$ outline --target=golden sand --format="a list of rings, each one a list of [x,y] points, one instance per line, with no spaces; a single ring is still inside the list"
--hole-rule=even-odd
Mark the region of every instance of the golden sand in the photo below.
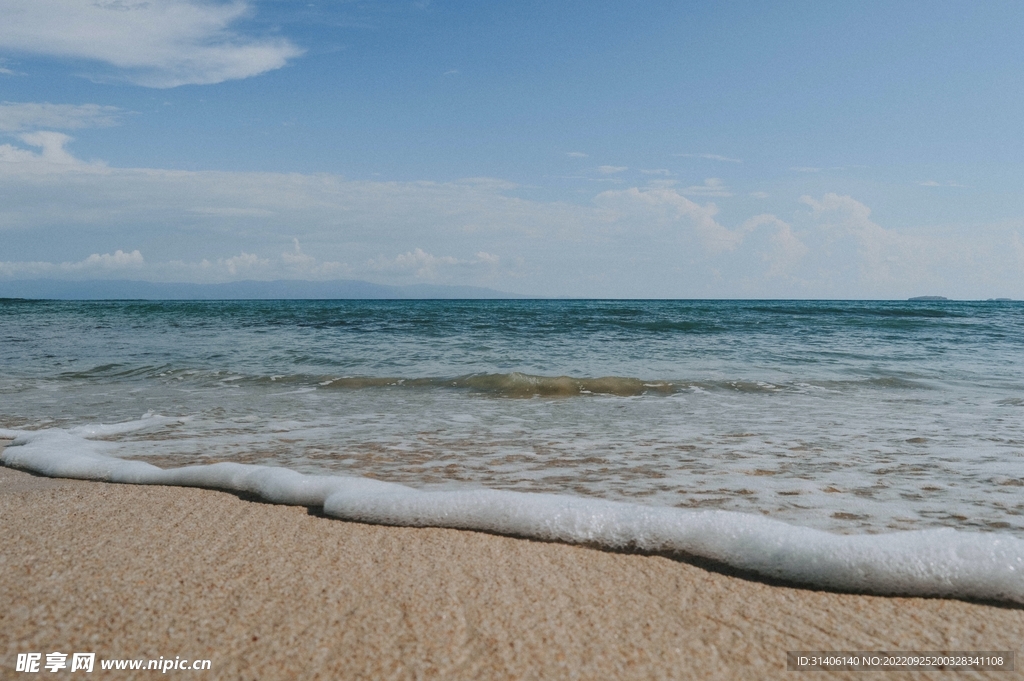
[[[822,672],[786,672],[787,650],[1019,650],[1024,636],[1024,609],[948,600],[851,595],[776,586],[714,572],[668,557],[627,554],[464,531],[373,526],[320,517],[303,508],[268,505],[218,491],[45,479],[0,466],[0,678],[34,678],[14,671],[17,652],[96,652],[98,658],[210,658],[212,671],[169,671],[167,676],[210,679],[613,679],[821,678]],[[884,672],[884,678],[1021,678],[1019,672]],[[131,672],[100,671],[98,661],[93,675],[41,672],[39,678],[131,678]],[[875,678],[854,671],[828,677]],[[138,671],[134,678],[154,678],[154,671]]]

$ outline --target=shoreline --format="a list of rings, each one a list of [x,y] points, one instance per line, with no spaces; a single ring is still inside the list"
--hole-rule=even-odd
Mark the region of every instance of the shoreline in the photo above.
[[[249,500],[304,507],[316,514],[353,522],[395,527],[447,528],[670,557],[742,576],[756,575],[778,584],[837,592],[897,596],[940,597],[989,603],[1024,603],[1024,540],[1016,537],[943,528],[873,534],[842,534],[791,524],[760,514],[639,504],[591,497],[481,488],[429,490],[362,476],[304,474],[285,467],[229,462],[161,468],[147,461],[105,456],[87,440],[148,425],[143,421],[94,426],[84,437],[57,429],[31,432],[0,430],[0,437],[17,434],[20,446],[0,450],[1,464],[44,476],[136,485],[193,487],[225,491]]]
[[[203,678],[785,678],[787,650],[1016,650],[1024,633],[1024,609],[945,599],[854,595],[781,586],[710,571],[665,556],[624,553],[461,530],[367,525],[323,517],[303,507],[270,505],[230,493],[196,488],[141,486],[45,478],[0,466],[0,507],[4,564],[0,582],[0,640],[3,644],[0,678],[19,677],[13,666],[18,652],[95,651],[98,658],[210,658],[213,667]],[[927,678],[940,672],[887,672],[887,678]],[[131,673],[96,670],[121,679]]]

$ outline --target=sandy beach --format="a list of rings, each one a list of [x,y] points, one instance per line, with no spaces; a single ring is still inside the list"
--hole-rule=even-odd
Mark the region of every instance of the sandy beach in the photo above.
[[[225,679],[553,679],[702,679],[799,677],[806,672],[785,671],[787,650],[1018,650],[1024,633],[1024,609],[939,599],[873,597],[790,588],[723,574],[667,557],[626,554],[463,531],[369,526],[317,516],[305,508],[269,505],[223,492],[185,488],[134,486],[44,478],[0,467],[0,649],[0,678],[32,678],[13,670],[19,652],[96,652],[98,659],[211,659],[211,671],[168,671],[168,675]],[[886,678],[950,678],[951,672],[885,672]],[[100,670],[97,662],[96,677],[131,678],[133,672]],[[1021,678],[1018,671],[978,673],[996,678]],[[155,672],[142,670],[134,677],[149,678]]]

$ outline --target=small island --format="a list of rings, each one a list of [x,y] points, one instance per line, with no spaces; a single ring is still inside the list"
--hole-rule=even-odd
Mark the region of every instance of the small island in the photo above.
[[[914,302],[933,301],[948,301],[949,299],[943,296],[918,296],[909,298],[908,301]]]

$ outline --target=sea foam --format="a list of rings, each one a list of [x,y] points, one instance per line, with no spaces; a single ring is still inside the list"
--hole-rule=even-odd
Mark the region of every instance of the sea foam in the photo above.
[[[13,440],[0,456],[3,464],[49,476],[127,483],[206,487],[250,494],[269,502],[322,508],[326,515],[348,520],[392,525],[479,530],[538,539],[697,556],[767,577],[814,587],[884,595],[938,596],[1024,603],[1024,540],[994,533],[973,533],[946,528],[872,535],[842,535],[792,525],[760,516],[733,512],[648,506],[591,498],[485,489],[430,491],[365,478],[307,475],[283,468],[231,463],[222,463],[165,469],[143,462],[120,459],[103,453],[111,444],[94,438],[150,427],[158,417],[123,424],[32,431],[0,429],[0,438]]]

